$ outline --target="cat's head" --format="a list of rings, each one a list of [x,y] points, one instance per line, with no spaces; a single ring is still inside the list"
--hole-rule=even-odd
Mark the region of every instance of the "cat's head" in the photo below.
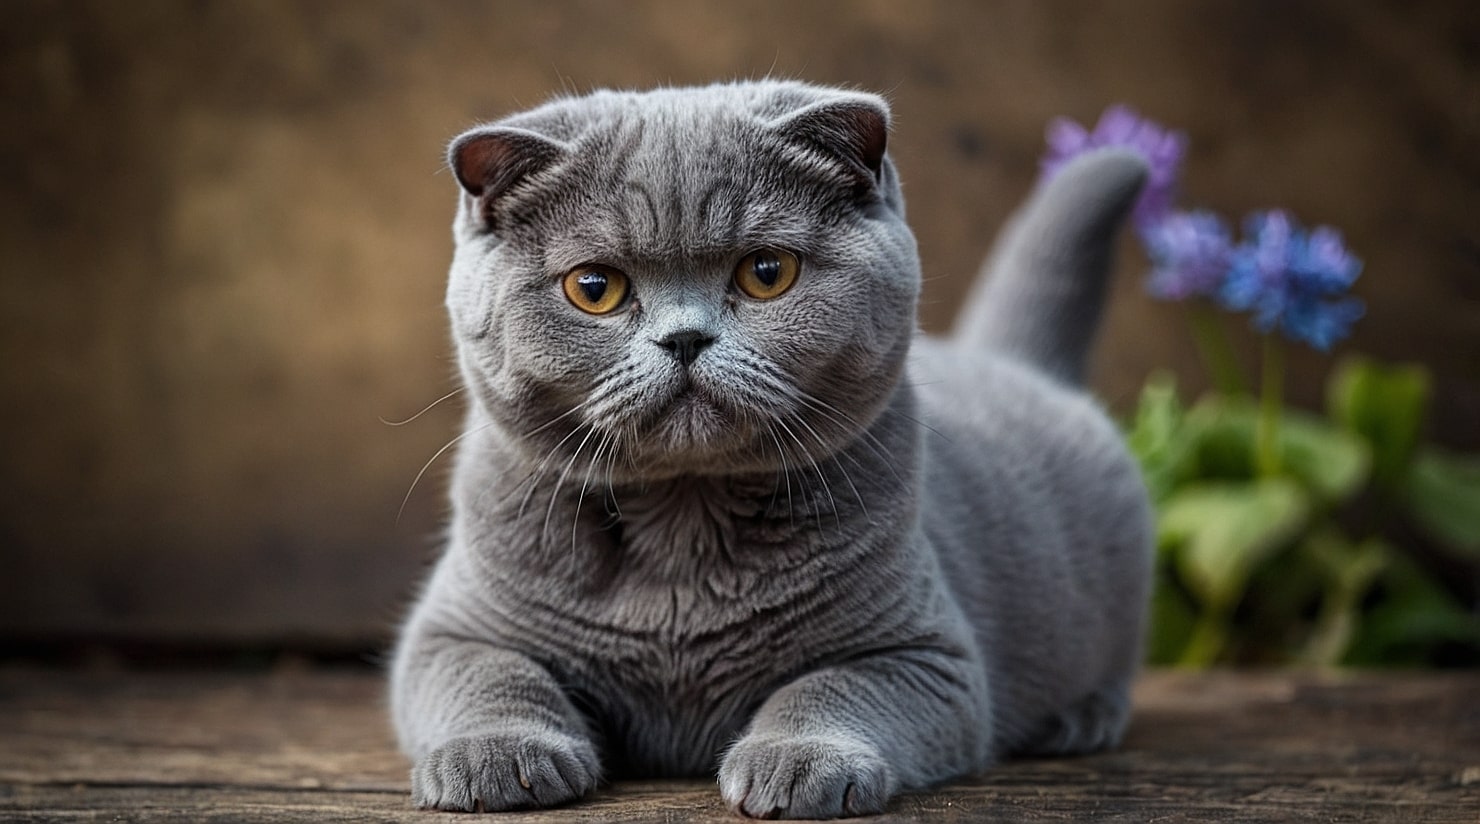
[[[894,168],[885,151],[889,115],[885,101],[873,95],[771,81],[636,93],[603,92],[559,100],[463,134],[452,143],[448,160],[464,192],[453,232],[457,243],[447,300],[463,376],[480,411],[528,458],[595,470],[615,481],[767,470],[821,461],[875,419],[894,390],[913,332],[920,271]]]

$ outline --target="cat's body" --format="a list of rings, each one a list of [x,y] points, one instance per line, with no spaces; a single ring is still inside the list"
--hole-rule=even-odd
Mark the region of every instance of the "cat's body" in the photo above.
[[[607,775],[719,775],[723,797],[742,814],[814,817],[878,811],[895,791],[977,771],[1008,752],[1085,752],[1115,743],[1124,727],[1147,590],[1150,532],[1144,489],[1112,426],[1072,382],[1092,333],[1109,237],[1137,190],[1143,169],[1128,156],[1105,156],[1070,168],[1024,214],[999,269],[1073,264],[1039,281],[1001,274],[966,313],[952,340],[915,339],[913,307],[920,277],[892,166],[883,153],[887,112],[876,97],[792,84],[763,83],[560,101],[459,139],[451,160],[465,190],[448,304],[472,402],[452,486],[454,516],[448,548],[406,627],[394,661],[392,707],[420,805],[459,809],[548,805],[577,797]],[[751,252],[774,247],[796,253],[801,273],[784,293],[756,300],[734,288]],[[587,314],[559,284],[592,263],[620,270],[630,292],[611,313]],[[1020,318],[996,319],[1004,304],[1076,323],[1065,340]],[[1085,218],[1062,211],[1084,198]]]

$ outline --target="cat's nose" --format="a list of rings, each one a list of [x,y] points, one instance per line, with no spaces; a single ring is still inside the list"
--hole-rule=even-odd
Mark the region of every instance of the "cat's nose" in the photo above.
[[[715,338],[700,331],[690,329],[672,333],[654,342],[667,351],[685,367],[693,363],[702,351],[714,342]]]

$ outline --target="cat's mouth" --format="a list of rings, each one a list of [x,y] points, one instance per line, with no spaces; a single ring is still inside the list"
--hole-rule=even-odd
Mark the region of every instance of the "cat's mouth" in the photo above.
[[[686,380],[662,406],[652,420],[651,433],[668,448],[686,451],[706,451],[727,445],[733,425],[732,417],[710,392],[691,380]]]
[[[674,394],[665,411],[664,417],[673,418],[688,418],[703,417],[707,415],[722,415],[721,407],[710,393],[694,384],[690,383]]]

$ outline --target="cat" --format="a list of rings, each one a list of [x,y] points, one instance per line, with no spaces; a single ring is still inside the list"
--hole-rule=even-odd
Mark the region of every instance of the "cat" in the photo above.
[[[1098,321],[1114,236],[1146,177],[1145,164],[1131,153],[1104,149],[1079,158],[1040,188],[1007,230],[951,337],[918,335],[915,313],[922,275],[895,168],[885,149],[891,114],[884,99],[867,93],[769,80],[562,98],[461,135],[450,145],[449,164],[461,188],[446,304],[469,408],[451,479],[452,518],[446,546],[393,650],[390,702],[400,744],[413,761],[412,798],[418,807],[476,811],[549,806],[581,798],[607,776],[717,776],[722,800],[745,817],[819,818],[879,813],[895,793],[982,771],[1004,755],[1090,752],[1118,743],[1140,652],[1153,537],[1145,488],[1113,425],[1081,388],[1084,361]]]

